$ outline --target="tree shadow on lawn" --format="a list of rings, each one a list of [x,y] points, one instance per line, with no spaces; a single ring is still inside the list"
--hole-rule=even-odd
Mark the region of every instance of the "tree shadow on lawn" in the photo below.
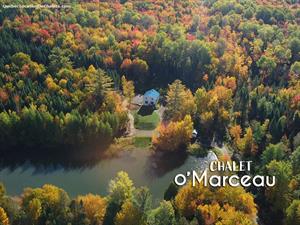
[[[145,116],[151,115],[154,111],[155,109],[156,111],[156,107],[154,106],[142,106],[137,113],[138,115]]]
[[[154,130],[157,126],[160,120],[158,113],[155,112],[155,107],[151,107],[145,106],[147,107],[142,107],[139,111],[134,114],[134,125],[136,129],[143,130]]]

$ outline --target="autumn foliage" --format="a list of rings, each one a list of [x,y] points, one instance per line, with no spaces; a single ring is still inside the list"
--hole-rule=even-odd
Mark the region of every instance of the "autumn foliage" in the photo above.
[[[199,146],[226,145],[232,158],[255,161],[255,169],[251,173],[259,172],[278,176],[278,187],[266,190],[252,188],[261,211],[259,219],[265,224],[298,224],[300,184],[299,173],[300,113],[300,39],[299,26],[300,20],[299,1],[295,0],[168,0],[147,0],[143,1],[125,0],[96,0],[92,1],[72,1],[70,8],[9,9],[2,7],[0,11],[0,153],[2,157],[9,155],[45,156],[48,149],[51,154],[60,155],[65,148],[68,155],[76,154],[78,147],[93,144],[105,147],[126,130],[128,119],[124,99],[131,100],[135,93],[142,93],[153,88],[160,91],[165,109],[163,120],[154,133],[153,146],[155,150],[169,152],[184,148],[189,144],[193,129],[198,131],[197,141]],[[251,196],[238,189],[237,203],[221,191],[198,188],[203,192],[183,187],[175,200],[176,209],[170,202],[164,202],[146,218],[145,212],[135,213],[137,208],[132,200],[132,182],[123,174],[109,198],[111,203],[98,196],[86,196],[71,203],[63,191],[48,185],[38,189],[26,190],[22,199],[21,224],[87,224],[98,219],[85,211],[93,211],[89,205],[95,204],[95,208],[106,207],[115,214],[109,215],[104,209],[98,210],[106,224],[121,223],[138,223],[140,216],[151,225],[172,224],[177,211],[192,221],[181,220],[182,224],[192,224],[201,221],[208,224],[253,224],[255,212]],[[0,203],[0,220],[3,224],[16,223],[10,210],[21,207],[6,207]],[[225,191],[236,193],[230,188]],[[211,198],[211,193],[219,199]],[[72,214],[72,219],[64,218]],[[37,0],[36,5],[44,2]]]
[[[193,127],[193,123],[191,117],[192,116],[186,115],[183,120],[177,121],[175,122],[171,121],[171,122],[167,124],[161,123],[158,127],[156,131],[157,132],[152,139],[152,142],[155,148],[155,149],[170,152],[177,150],[178,150],[182,147],[185,147],[189,143],[192,136]]]
[[[175,204],[180,214],[188,218],[198,217],[201,220],[206,224],[227,224],[230,220],[230,224],[256,224],[255,219],[257,211],[253,196],[245,191],[242,187],[224,187],[213,190],[208,187],[204,187],[203,184],[198,184],[193,188],[191,181],[188,184],[181,188],[175,198]]]

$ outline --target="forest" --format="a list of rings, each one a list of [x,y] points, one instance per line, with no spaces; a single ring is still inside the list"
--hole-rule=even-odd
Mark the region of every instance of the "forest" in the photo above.
[[[0,224],[6,225],[23,224],[33,225],[52,224],[156,225],[221,224],[226,225],[275,224],[300,225],[300,16],[300,6],[297,0],[111,0],[90,1],[60,0],[35,1],[15,0],[15,4],[66,4],[72,7],[59,9],[45,8],[0,8],[0,156],[11,155],[26,155],[61,154],[62,149],[73,155],[71,146],[99,145],[104,149],[125,133],[128,125],[128,108],[125,103],[131,101],[135,94],[141,94],[154,87],[161,93],[160,103],[165,107],[163,122],[159,123],[156,129],[158,135],[152,137],[152,147],[155,152],[174,154],[183,149],[197,154],[213,142],[226,143],[233,155],[221,155],[221,160],[252,160],[256,166],[250,173],[276,176],[276,186],[269,188],[225,188],[213,189],[202,187],[192,188],[189,184],[179,189],[172,183],[165,193],[165,199],[158,204],[151,205],[151,195],[147,187],[135,188],[133,183],[125,172],[121,172],[110,183],[108,196],[89,195],[70,198],[65,191],[52,185],[46,185],[40,188],[28,188],[16,199],[6,195],[4,186],[0,188]],[[190,143],[193,129],[198,129],[197,145]],[[11,4],[9,0],[0,0],[0,5]]]

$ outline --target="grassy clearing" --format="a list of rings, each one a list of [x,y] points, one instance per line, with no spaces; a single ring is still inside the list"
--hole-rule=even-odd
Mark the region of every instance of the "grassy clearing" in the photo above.
[[[143,130],[152,130],[156,128],[160,120],[159,115],[155,112],[152,113],[152,114],[144,116],[142,116],[135,112],[134,114],[135,124],[135,128]]]
[[[133,142],[134,146],[138,148],[145,148],[150,146],[151,144],[151,137],[134,137]]]
[[[120,138],[116,138],[112,144],[110,146],[104,153],[103,156],[107,158],[113,157],[119,154],[119,152],[126,150],[130,150],[134,149],[133,140],[131,137],[122,137]]]
[[[103,154],[103,158],[111,158],[117,156],[121,151],[128,150],[132,150],[138,148],[149,148],[151,145],[151,137],[122,137],[120,138],[116,138],[112,144],[110,146]]]

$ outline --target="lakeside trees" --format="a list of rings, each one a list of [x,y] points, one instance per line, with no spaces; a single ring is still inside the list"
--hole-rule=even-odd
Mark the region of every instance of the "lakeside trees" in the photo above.
[[[0,222],[4,225],[20,225],[29,224],[33,225],[46,224],[102,225],[100,224],[119,225],[170,225],[181,224],[190,225],[195,224],[193,218],[206,224],[217,223],[233,224],[237,223],[244,224],[256,224],[254,219],[257,213],[256,206],[253,200],[253,196],[245,191],[242,187],[238,188],[233,188],[225,187],[214,190],[204,187],[200,184],[192,188],[190,183],[185,186],[180,188],[174,199],[166,200],[161,200],[157,206],[152,205],[152,199],[151,195],[146,187],[136,188],[127,173],[120,171],[109,185],[109,191],[108,195],[104,197],[97,195],[89,194],[71,199],[65,191],[52,185],[45,185],[40,188],[26,188],[18,201],[3,193],[0,199]],[[291,214],[293,212],[294,206],[289,209]]]
[[[186,115],[182,120],[175,122],[173,122],[173,121],[168,124],[161,123],[157,128],[157,135],[153,135],[152,142],[156,150],[167,151],[171,152],[177,150],[181,148],[185,148],[190,142],[190,140],[192,136],[193,127],[193,123],[190,115]]]
[[[175,198],[175,204],[180,214],[190,219],[196,217],[198,221],[202,221],[202,223],[207,224],[229,223],[246,224],[256,224],[254,220],[257,210],[251,194],[245,192],[241,187],[237,188],[229,187],[220,188],[216,190],[211,190],[207,187],[204,187],[202,183],[194,187],[189,183],[181,188]]]

